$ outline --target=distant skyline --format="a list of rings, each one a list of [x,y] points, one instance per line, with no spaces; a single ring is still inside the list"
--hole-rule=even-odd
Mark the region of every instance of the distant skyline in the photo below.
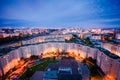
[[[30,26],[28,27],[35,26],[40,26],[40,28],[43,28],[43,26],[45,26],[44,28],[55,28],[75,27],[79,28],[92,27],[99,27],[101,28],[106,27],[104,28],[113,27],[120,27],[120,0],[0,0],[0,27],[4,27],[9,26],[13,27],[24,26]]]

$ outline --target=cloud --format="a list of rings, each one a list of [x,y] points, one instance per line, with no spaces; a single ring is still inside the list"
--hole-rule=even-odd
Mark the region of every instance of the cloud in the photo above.
[[[62,0],[58,1],[54,0],[1,0],[0,7],[0,17],[1,21],[0,24],[3,25],[19,25],[32,25],[53,26],[74,26],[78,25],[85,26],[95,26],[99,25],[100,26],[113,25],[119,25],[120,13],[120,5],[117,3],[120,3],[120,1],[106,0]],[[9,22],[8,20],[9,18]]]

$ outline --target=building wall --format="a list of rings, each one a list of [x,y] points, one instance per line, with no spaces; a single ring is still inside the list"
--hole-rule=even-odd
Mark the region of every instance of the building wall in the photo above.
[[[117,33],[116,35],[116,39],[120,40],[120,33]]]
[[[91,57],[97,60],[97,63],[106,75],[110,76],[114,76],[112,77],[117,80],[119,75],[120,75],[120,62],[117,60],[113,59],[106,55],[102,52],[99,50],[95,48],[92,48],[88,46],[86,46],[79,44],[72,43],[56,42],[50,42],[46,43],[38,44],[34,45],[24,46],[14,50],[5,55],[0,57],[1,59],[1,66],[3,67],[4,75],[7,72],[16,65],[17,65],[19,60],[20,60],[21,57],[28,58],[32,55],[41,55],[41,53],[45,54],[46,52],[51,51],[57,51],[55,50],[59,49],[59,51],[63,51],[64,50],[71,53],[75,53],[76,55],[80,54],[80,56],[84,58],[89,57]]]
[[[23,46],[24,45],[29,44],[33,44],[41,42],[54,41],[65,41],[66,38],[71,38],[72,36],[72,34],[64,34],[60,35],[53,35],[41,36],[30,39],[31,40],[26,40],[22,41]]]
[[[117,45],[109,43],[102,43],[102,46],[101,47],[107,50],[116,55],[120,56],[120,45]]]

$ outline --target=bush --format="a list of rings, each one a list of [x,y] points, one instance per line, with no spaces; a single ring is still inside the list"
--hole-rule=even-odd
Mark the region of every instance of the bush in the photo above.
[[[34,60],[39,59],[39,56],[35,55],[31,55],[30,58],[30,60]]]

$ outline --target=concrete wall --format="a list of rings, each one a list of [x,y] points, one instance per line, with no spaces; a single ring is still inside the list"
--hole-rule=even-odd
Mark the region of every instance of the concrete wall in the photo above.
[[[34,45],[24,46],[14,50],[5,55],[0,57],[1,61],[1,65],[3,69],[5,75],[6,71],[7,72],[16,65],[17,65],[19,60],[20,60],[21,57],[28,58],[32,55],[41,55],[41,53],[45,54],[46,52],[51,51],[56,51],[54,50],[59,49],[59,51],[65,50],[67,52],[75,53],[76,55],[80,54],[80,56],[84,58],[89,57],[91,57],[97,60],[97,63],[104,72],[105,74],[109,76],[113,76],[114,79],[119,80],[117,79],[119,75],[120,77],[120,62],[117,60],[113,59],[106,55],[102,52],[97,49],[89,47],[90,46],[86,46],[79,44],[72,43],[56,42],[50,42],[46,43],[38,44]],[[0,73],[1,75],[1,70]]]

